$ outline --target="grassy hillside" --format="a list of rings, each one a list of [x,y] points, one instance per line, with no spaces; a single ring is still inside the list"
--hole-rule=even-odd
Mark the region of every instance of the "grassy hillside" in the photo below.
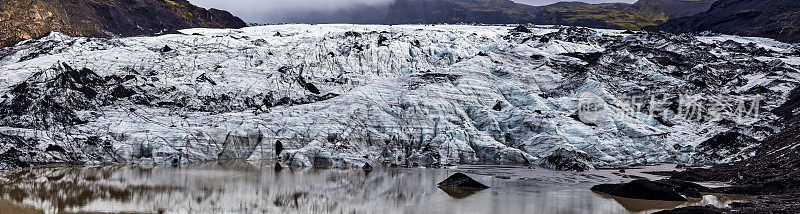
[[[538,23],[547,24],[569,25],[586,26],[602,28],[608,28],[634,30],[640,30],[645,27],[658,25],[667,21],[667,17],[664,11],[654,5],[635,5],[620,3],[609,3],[605,4],[582,4],[567,6],[547,6],[539,15],[537,19]]]
[[[398,0],[391,6],[387,22],[389,24],[440,23],[474,23],[501,24],[524,23],[564,25],[570,25],[590,27],[635,30],[664,23],[669,19],[698,13],[706,10],[716,0],[640,0],[634,4],[617,3],[595,4],[576,2],[561,2],[546,6],[536,7],[517,3],[507,0]]]

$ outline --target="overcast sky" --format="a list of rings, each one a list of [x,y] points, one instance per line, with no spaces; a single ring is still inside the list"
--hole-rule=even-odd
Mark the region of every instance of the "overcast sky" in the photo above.
[[[366,4],[387,4],[394,0],[189,0],[192,4],[207,8],[214,8],[226,10],[243,19],[247,22],[280,22],[283,18],[289,14],[296,14],[297,12],[335,10]],[[569,0],[513,0],[513,1],[537,6],[550,4],[562,1],[571,1]],[[637,0],[576,0],[591,3],[618,2],[623,2],[632,3]]]

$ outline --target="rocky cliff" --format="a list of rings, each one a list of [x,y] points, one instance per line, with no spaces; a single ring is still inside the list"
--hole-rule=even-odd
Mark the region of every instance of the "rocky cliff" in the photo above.
[[[800,42],[800,1],[792,0],[762,0],[758,1],[748,0],[721,0],[713,4],[714,5],[707,11],[702,13],[687,17],[671,20],[664,24],[651,29],[672,32],[682,33],[689,32],[700,32],[709,31],[719,33],[758,37],[766,37],[788,42]]]
[[[638,0],[634,5],[641,7],[651,6],[656,7],[661,9],[669,19],[673,19],[692,15],[700,13],[707,11],[716,0]]]
[[[195,6],[184,0],[7,0],[0,3],[0,28],[3,32],[0,36],[0,47],[12,45],[23,40],[42,37],[53,31],[62,32],[68,35],[100,37],[150,35],[149,34],[170,32],[179,29],[200,27],[213,28],[236,28],[245,27],[245,22],[225,11],[213,9],[208,10]]]

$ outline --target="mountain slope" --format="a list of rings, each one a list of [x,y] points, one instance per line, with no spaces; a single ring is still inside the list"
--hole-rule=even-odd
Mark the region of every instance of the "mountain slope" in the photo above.
[[[717,2],[706,12],[687,17],[671,20],[657,27],[652,28],[652,30],[660,30],[679,33],[709,31],[719,33],[758,37],[766,37],[788,42],[800,42],[800,1],[794,0],[721,0]]]
[[[42,37],[53,31],[61,32],[74,36],[86,36],[101,37],[146,35],[180,29],[200,27],[215,28],[238,28],[246,26],[244,22],[225,11],[213,9],[208,10],[194,6],[185,0],[50,0],[46,1],[38,0],[5,0],[0,5],[0,27],[3,33],[0,37],[0,47],[8,46],[23,40]]]
[[[548,6],[537,16],[536,24],[568,25],[618,29],[639,30],[643,27],[657,25],[666,21],[668,16],[655,5],[645,5],[617,3],[609,3],[605,4],[582,4],[563,7],[559,5],[553,6]]]
[[[654,6],[658,8],[665,13],[668,19],[673,19],[692,15],[707,11],[716,0],[640,0],[633,4],[640,7],[649,6]]]
[[[633,4],[617,3],[595,4],[591,4],[576,2],[563,2],[545,6],[543,10],[537,15],[536,24],[544,24],[567,25],[601,28],[623,29],[630,30],[639,30],[645,27],[658,25],[663,23],[670,19],[694,14],[705,11],[716,0],[640,0]]]

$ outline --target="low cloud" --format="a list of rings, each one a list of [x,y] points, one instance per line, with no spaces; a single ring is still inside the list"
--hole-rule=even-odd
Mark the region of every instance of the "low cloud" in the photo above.
[[[291,16],[299,14],[308,15],[314,15],[310,13],[323,13],[329,11],[341,10],[358,6],[388,4],[395,0],[190,0],[190,2],[196,5],[207,8],[214,8],[226,10],[243,19],[250,22],[276,23],[291,20]]]

